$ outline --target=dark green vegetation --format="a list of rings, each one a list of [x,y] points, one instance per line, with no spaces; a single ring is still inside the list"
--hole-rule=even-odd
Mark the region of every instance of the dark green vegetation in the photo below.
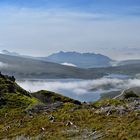
[[[127,91],[124,95],[124,98],[128,99],[129,98],[133,97],[134,98],[138,98],[139,96],[132,91],[128,92]]]
[[[111,98],[109,99],[111,99],[121,94],[121,91],[112,91],[110,92],[109,92],[101,94],[101,99]]]
[[[125,95],[122,100],[118,99],[106,99],[102,100],[92,103],[82,103],[78,101],[65,97],[55,93],[47,91],[41,91],[34,93],[29,93],[17,85],[15,81],[14,77],[4,76],[0,74],[0,130],[0,139],[8,139],[12,140],[19,139],[25,139],[58,140],[56,139],[65,140],[67,139],[72,140],[91,140],[95,139],[108,140],[136,140],[140,138],[140,102],[140,98],[133,93],[129,93],[127,97]]]
[[[122,92],[122,90],[118,91],[113,91],[106,93],[101,94],[101,99],[111,98],[109,99],[111,99],[121,94]],[[126,96],[129,96],[129,94],[132,95],[130,94],[131,92],[133,96],[134,93],[134,98],[136,94],[136,98],[138,96],[140,96],[140,87],[132,87],[134,88],[130,88],[126,90],[125,89]],[[123,96],[125,96],[124,93]]]
[[[36,92],[31,94],[34,96],[34,97],[38,99],[42,102],[47,104],[47,103],[51,104],[50,103],[58,102],[62,102],[63,100],[63,103],[67,103],[68,102],[81,105],[81,102],[80,102],[76,100],[74,100],[70,98],[63,96],[62,96],[59,94],[53,92],[47,91],[41,90],[43,91]]]

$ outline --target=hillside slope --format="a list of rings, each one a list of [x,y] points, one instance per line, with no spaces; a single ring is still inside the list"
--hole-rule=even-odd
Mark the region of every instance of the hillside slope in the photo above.
[[[41,60],[47,62],[52,62],[60,64],[74,64],[72,65],[80,68],[89,68],[102,67],[106,67],[111,66],[111,63],[114,62],[112,59],[106,56],[101,54],[90,53],[86,53],[70,52],[65,52],[61,51],[57,53],[52,54],[46,57],[34,57],[25,55],[21,55],[15,52],[10,52],[6,50],[3,50],[2,53],[6,55],[15,56],[17,56],[25,58],[31,58],[35,60]]]
[[[4,50],[4,54],[0,54],[0,69],[3,73],[7,74],[12,75],[19,79],[23,78],[27,78],[38,79],[36,78],[44,79],[49,78],[53,79],[58,78],[73,78],[88,79],[99,78],[108,74],[128,74],[135,76],[135,75],[139,75],[140,69],[140,60],[129,60],[117,62],[118,61],[112,61],[109,57],[103,56],[99,54],[90,53],[86,53],[66,52],[61,52],[54,54],[50,55],[47,59],[47,57],[35,57],[23,55],[21,55],[15,52],[10,52],[6,50]],[[107,66],[105,61],[104,64],[97,63],[97,68],[93,67],[92,63],[93,63],[97,62],[92,60],[95,60],[93,59],[94,57],[100,61],[100,57],[107,60],[110,64],[108,65]],[[65,66],[74,64],[78,66],[79,65],[74,63],[81,63],[77,61],[80,61],[85,64],[90,65],[83,68],[74,67],[70,66]],[[52,62],[48,62],[49,57],[53,59],[55,60]],[[52,63],[55,61],[60,61],[62,62]],[[70,61],[66,62],[67,58]],[[61,65],[59,64],[64,63],[66,64]],[[115,64],[112,63],[116,63],[115,66],[111,66]],[[103,65],[106,65],[105,68]]]
[[[17,78],[19,79],[24,78],[46,79],[49,78],[83,78],[81,79],[95,78],[101,75],[102,77],[102,73],[97,75],[96,71],[89,71],[85,69],[75,68],[76,67],[65,66],[58,64],[50,62],[46,62],[29,58],[25,58],[17,56],[12,56],[1,54],[0,55],[0,69],[4,74],[13,75]]]
[[[127,65],[136,64],[140,64],[140,60],[139,59],[135,59],[133,60],[126,60],[118,62],[117,66],[118,64],[118,66]]]
[[[97,73],[112,74],[119,74],[130,75],[134,76],[140,73],[140,64],[130,64],[128,65],[116,66],[112,67],[102,68],[92,68],[88,70],[91,71],[97,71]]]
[[[12,77],[6,75],[2,75],[0,72],[0,107],[3,108],[7,109],[22,108],[27,108],[27,107],[36,103],[39,103],[39,100],[33,97],[30,93],[23,89],[18,85],[16,84],[15,79],[12,75]]]
[[[139,133],[140,125],[140,97],[134,93],[130,92],[123,97],[123,99],[106,99],[102,100],[92,103],[81,103],[72,99],[68,98],[52,92],[44,91],[43,90],[35,93],[29,93],[17,85],[15,81],[14,77],[5,76],[0,73],[0,84],[1,88],[0,93],[0,139],[14,140],[21,139],[27,140],[38,139],[44,140],[49,139],[56,139],[85,140],[95,140],[93,139],[107,140],[112,139],[110,140],[139,139],[140,137],[140,131]]]
[[[31,58],[27,58],[16,56],[12,56],[1,54],[0,55],[0,70],[2,73],[10,75],[14,75],[17,79],[23,79],[21,78],[30,79],[55,79],[60,78],[58,79],[68,78],[87,79],[91,79],[100,78],[106,75],[111,74],[124,74],[133,75],[131,76],[139,75],[140,71],[140,66],[137,62],[137,64],[132,64],[119,66],[111,67],[95,68],[85,69],[68,66],[61,65],[56,63],[42,61],[40,60],[36,60]]]

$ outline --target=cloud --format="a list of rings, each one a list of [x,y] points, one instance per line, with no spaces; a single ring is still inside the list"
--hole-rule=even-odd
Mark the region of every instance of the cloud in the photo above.
[[[117,90],[121,90],[129,88],[134,87],[140,86],[140,79],[121,79],[113,78],[115,79],[109,78],[100,78],[102,79],[90,80],[57,80],[33,81],[35,82],[29,81],[18,81],[19,85],[20,85],[27,90],[34,91],[43,90],[41,89],[55,91],[57,92],[61,90],[65,90],[73,92],[76,94],[80,95],[81,94],[87,94],[89,90],[90,91],[93,91],[93,95],[94,93],[94,92],[98,91],[102,92],[106,91],[106,92],[111,90],[112,89]]]
[[[0,62],[0,68],[6,68],[10,66],[6,63]]]
[[[138,48],[140,44],[139,36],[140,32],[140,21],[139,17],[131,16],[121,16],[116,14],[112,12],[107,13],[99,11],[93,11],[75,10],[63,8],[56,8],[50,7],[45,9],[41,8],[15,7],[9,6],[8,8],[4,7],[0,9],[0,31],[0,39],[5,45],[3,49],[6,49],[12,51],[16,51],[20,53],[31,55],[38,56],[44,55],[45,56],[50,54],[61,50],[66,51],[93,52],[102,53],[108,55],[114,59],[123,59],[130,56],[127,52],[129,52],[129,48],[133,46],[133,47]],[[116,49],[118,48],[123,48],[123,52]],[[113,55],[117,52],[118,55]],[[137,54],[136,56],[138,59],[139,57]]]
[[[74,67],[78,67],[77,66],[71,63],[64,62],[66,63],[62,63],[62,65],[70,66]]]

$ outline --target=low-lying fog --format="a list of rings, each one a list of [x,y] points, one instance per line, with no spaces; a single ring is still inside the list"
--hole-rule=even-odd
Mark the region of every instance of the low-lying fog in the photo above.
[[[65,79],[55,80],[31,80],[17,81],[20,86],[29,91],[35,92],[43,89],[44,90],[48,90],[53,91],[72,98],[75,99],[82,101],[95,101],[99,99],[102,92],[103,93],[107,93],[111,91],[117,91],[130,88],[132,87],[136,87],[140,86],[140,79],[121,78],[117,78],[105,77],[104,78],[93,80],[75,80],[69,79],[63,80]]]

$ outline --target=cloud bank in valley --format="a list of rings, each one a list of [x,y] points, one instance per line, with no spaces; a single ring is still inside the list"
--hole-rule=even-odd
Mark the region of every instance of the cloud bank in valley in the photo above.
[[[71,63],[64,62],[66,63],[62,63],[62,65],[70,66],[74,67],[78,67],[77,66]]]
[[[94,94],[94,92],[96,93],[97,91],[101,93],[103,93],[112,90],[122,90],[134,87],[136,87],[140,86],[140,79],[121,79],[113,78],[115,79],[109,78],[100,78],[102,79],[90,80],[56,80],[36,81],[18,81],[19,85],[27,90],[35,92],[33,91],[43,90],[41,89],[48,90],[57,92],[64,91],[69,91],[78,96],[79,96],[90,93]]]

